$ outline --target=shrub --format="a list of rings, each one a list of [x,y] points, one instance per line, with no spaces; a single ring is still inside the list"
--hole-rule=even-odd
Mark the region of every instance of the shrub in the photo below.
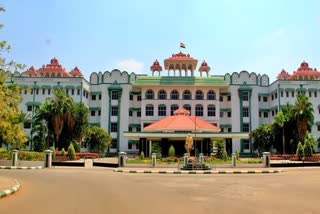
[[[10,158],[10,152],[8,151],[4,148],[0,148],[0,160],[10,160],[11,156]]]
[[[156,153],[157,158],[161,158],[162,156],[161,152],[162,152],[161,146],[159,142],[153,142],[152,145],[152,153]]]
[[[144,160],[145,156],[143,151],[141,151],[140,156],[139,155],[140,160]]]
[[[215,143],[214,143],[216,148],[217,148],[216,156],[218,159],[222,159],[224,158],[224,154],[223,154],[225,150],[224,146],[224,142],[222,141],[215,141]]]
[[[65,156],[65,151],[63,147],[60,154],[63,156]]]
[[[53,145],[52,147],[50,147],[51,152],[52,150],[52,160],[54,160],[56,155],[55,149]]]
[[[236,155],[236,159],[239,160],[240,155],[238,150],[235,151]]]
[[[74,160],[75,154],[75,150],[73,144],[71,143],[68,148],[68,155],[70,158],[70,160]]]
[[[72,141],[72,143],[76,152],[80,152],[81,146],[77,141]]]
[[[222,157],[221,159],[224,161],[226,161],[228,157],[227,154],[226,150],[223,150]]]
[[[302,160],[302,159],[304,155],[304,148],[301,142],[299,142],[297,148],[296,153],[298,160]]]
[[[171,145],[168,152],[168,157],[175,157],[175,147],[174,149],[173,145]]]
[[[304,150],[303,148],[304,154],[304,156],[307,157],[311,157],[312,155],[312,150],[313,152],[312,147],[312,145],[311,145],[309,140],[307,140],[306,142],[305,140]]]
[[[25,151],[19,151],[18,154],[18,158],[19,160],[32,161],[42,161],[44,160],[44,156],[45,156],[43,152],[39,152]]]

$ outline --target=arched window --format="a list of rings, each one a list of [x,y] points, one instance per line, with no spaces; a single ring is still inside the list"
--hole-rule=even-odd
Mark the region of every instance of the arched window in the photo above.
[[[160,104],[158,107],[158,116],[166,116],[166,106],[164,104]]]
[[[186,104],[182,107],[185,109],[189,111],[191,116],[191,106],[188,104]]]
[[[216,115],[216,109],[214,105],[208,105],[207,109],[207,113],[208,117],[215,117]]]
[[[58,72],[57,77],[61,77],[61,73],[59,73]]]
[[[50,77],[49,73],[47,73],[46,72],[45,77]]]
[[[148,90],[147,90],[145,95],[146,99],[154,99],[154,92],[150,89]]]
[[[191,92],[189,90],[185,90],[183,93],[183,99],[186,100],[191,100],[192,99]]]
[[[178,109],[180,107],[178,105],[174,104],[172,105],[171,106],[171,117],[173,115],[174,111]]]
[[[55,73],[53,73],[52,72],[51,77],[55,77]]]
[[[207,99],[210,100],[216,100],[216,95],[214,91],[213,90],[209,90],[211,91],[208,91],[207,95]]]
[[[166,100],[167,99],[167,95],[165,90],[160,90],[158,93],[158,99],[162,100]]]
[[[172,90],[170,96],[171,99],[174,100],[178,100],[179,98],[179,92],[176,90]]]
[[[147,104],[146,107],[146,116],[153,116],[154,114],[154,108],[152,104]]]
[[[196,93],[196,100],[203,100],[203,92],[201,90],[197,90]]]
[[[196,116],[203,116],[203,106],[201,104],[197,104],[195,108],[195,112]]]

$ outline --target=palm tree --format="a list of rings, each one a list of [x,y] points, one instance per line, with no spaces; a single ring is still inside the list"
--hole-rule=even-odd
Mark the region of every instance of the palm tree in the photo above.
[[[309,101],[308,97],[302,94],[298,95],[298,96],[293,108],[293,115],[297,122],[297,126],[299,138],[299,139],[304,145],[304,141],[307,131],[311,130],[311,128],[314,123],[314,117],[313,113],[314,111],[312,105]]]
[[[281,111],[279,112],[275,115],[274,120],[275,120],[274,123],[282,129],[282,140],[283,154],[285,154],[285,139],[284,128],[285,122],[286,122],[288,118],[286,118],[285,114]]]

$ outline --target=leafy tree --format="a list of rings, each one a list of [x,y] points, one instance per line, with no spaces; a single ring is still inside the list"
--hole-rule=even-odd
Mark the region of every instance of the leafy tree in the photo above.
[[[253,141],[252,145],[254,150],[258,151],[259,155],[261,155],[263,151],[269,150],[274,141],[274,136],[272,126],[271,124],[264,124],[266,125],[261,125],[259,126],[254,130],[249,133],[249,138]]]
[[[107,132],[103,129],[100,127],[96,126],[92,126],[88,128],[85,135],[84,141],[88,146],[90,151],[95,152],[102,153],[106,149],[108,145],[111,145],[111,138]]]
[[[223,141],[214,141],[214,144],[217,150],[216,155],[217,158],[220,159],[224,159],[225,146]]]
[[[7,147],[11,146],[12,149],[19,149],[24,147],[28,139],[22,129],[21,124],[24,120],[25,116],[19,108],[19,103],[21,102],[20,89],[19,85],[13,84],[9,85],[5,84],[7,78],[10,77],[12,78],[12,73],[24,67],[24,65],[18,64],[13,61],[8,62],[4,56],[11,48],[6,41],[0,41],[0,110],[0,147],[3,142]],[[6,10],[2,7],[0,7],[0,12],[4,12]],[[4,26],[0,23],[0,29]]]
[[[313,146],[316,146],[317,145],[317,141],[315,139],[313,135],[308,132],[307,133],[305,140],[304,151],[304,155],[307,157],[312,156],[313,150]]]
[[[297,99],[294,105],[293,112],[295,118],[297,122],[297,126],[299,138],[303,145],[304,143],[305,137],[308,130],[311,131],[311,128],[314,123],[314,117],[313,113],[314,111],[311,103],[308,98],[305,95],[302,94],[298,95]]]
[[[168,151],[168,157],[175,157],[175,147],[174,149],[173,145],[171,145]]]

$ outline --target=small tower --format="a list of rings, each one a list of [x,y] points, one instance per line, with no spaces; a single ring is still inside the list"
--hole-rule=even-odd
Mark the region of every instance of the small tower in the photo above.
[[[210,68],[205,60],[204,60],[201,65],[199,69],[200,75],[202,78],[202,72],[206,72],[208,78],[209,74]]]
[[[171,69],[174,73],[174,76],[176,76],[176,71],[180,72],[179,73],[179,76],[183,76],[182,75],[183,70],[185,72],[185,76],[188,76],[188,71],[190,71],[192,77],[193,75],[194,77],[194,71],[196,68],[198,60],[195,59],[190,56],[190,54],[185,54],[181,52],[180,52],[176,54],[172,54],[172,56],[164,60],[165,69],[168,70],[168,76],[170,76],[170,71]]]
[[[287,80],[290,76],[290,74],[283,69],[282,70],[279,74],[278,73],[277,79],[282,80]]]
[[[152,71],[152,76],[154,76],[154,72],[157,71],[159,72],[159,77],[162,70],[162,68],[159,63],[157,59],[156,59],[153,64],[154,65],[150,66],[150,70]]]

